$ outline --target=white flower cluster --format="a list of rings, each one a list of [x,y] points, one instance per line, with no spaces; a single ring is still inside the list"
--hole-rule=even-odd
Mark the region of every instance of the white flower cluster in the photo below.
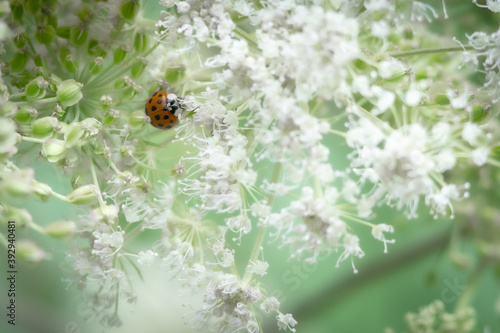
[[[224,214],[225,230],[238,234],[237,241],[257,226],[259,234],[257,242],[262,242],[268,227],[272,237],[291,249],[291,257],[310,263],[315,263],[322,252],[340,252],[337,264],[350,259],[355,273],[354,258],[364,257],[360,239],[349,226],[354,223],[369,227],[373,237],[384,244],[384,253],[395,240],[385,235],[395,232],[393,225],[372,223],[375,208],[383,203],[403,211],[411,218],[417,216],[421,202],[428,206],[433,217],[454,215],[453,203],[468,196],[469,183],[455,185],[447,181],[447,175],[465,160],[470,165],[483,166],[488,160],[493,128],[476,123],[472,114],[479,103],[472,100],[469,87],[433,86],[432,80],[416,78],[432,75],[424,65],[411,68],[402,61],[381,53],[391,47],[389,36],[403,33],[401,25],[406,19],[425,23],[438,17],[437,11],[426,3],[397,4],[393,1],[341,1],[330,7],[318,2],[307,5],[296,1],[264,1],[258,6],[248,1],[161,1],[166,10],[157,25],[160,37],[169,45],[155,61],[155,74],[183,67],[178,89],[199,88],[185,100],[193,114],[185,116],[176,136],[189,147],[181,162],[186,164],[186,175],[179,180],[179,189],[202,213]],[[219,330],[254,329],[254,315],[249,309],[262,300],[243,297],[249,275],[258,278],[262,270],[255,267],[262,243],[257,243],[242,281],[233,273],[207,273],[207,304],[197,317],[203,327],[213,321]],[[332,160],[336,152],[330,139],[332,134],[340,134],[352,150],[348,167],[340,170],[333,167]],[[221,240],[211,248],[217,265],[222,272],[234,265],[234,249]],[[296,321],[286,315],[278,315],[279,328],[292,328]],[[270,164],[275,166],[270,178],[255,171]],[[346,129],[339,130],[335,120],[347,117]],[[185,50],[209,50],[195,57]],[[272,202],[279,196],[281,208],[277,213]],[[259,267],[267,267],[268,263],[262,261]]]

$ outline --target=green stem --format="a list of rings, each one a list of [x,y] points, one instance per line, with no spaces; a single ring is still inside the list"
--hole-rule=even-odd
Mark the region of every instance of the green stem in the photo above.
[[[387,54],[392,57],[397,58],[412,56],[426,54],[442,53],[451,52],[464,51],[471,50],[475,49],[471,46],[457,46],[453,47],[430,48],[428,48],[405,51],[391,52]]]
[[[21,136],[22,141],[38,143],[44,143],[45,141],[44,139],[40,139],[31,137]]]
[[[54,102],[58,102],[58,98],[56,97],[50,97],[48,98],[41,99],[30,101],[26,101],[16,102],[17,106],[21,106],[28,105],[30,106],[35,104],[50,103]]]

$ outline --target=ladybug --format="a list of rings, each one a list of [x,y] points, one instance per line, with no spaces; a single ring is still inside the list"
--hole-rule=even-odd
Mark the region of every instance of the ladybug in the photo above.
[[[166,91],[157,91],[151,95],[145,105],[145,114],[150,118],[152,126],[161,129],[166,130],[171,128],[177,123],[178,119],[176,115],[176,111],[180,108],[179,102],[176,96],[172,94],[168,95]]]

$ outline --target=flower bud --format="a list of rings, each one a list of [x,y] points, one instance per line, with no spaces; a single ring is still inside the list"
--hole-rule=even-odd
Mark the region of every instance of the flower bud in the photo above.
[[[54,27],[53,28],[50,24],[45,26],[39,26],[36,30],[35,34],[35,38],[42,44],[47,44],[51,43],[54,39],[55,35],[56,35]]]
[[[39,181],[34,181],[32,185],[32,189],[35,195],[39,197],[42,201],[46,201],[49,199],[53,192],[50,186],[44,183],[38,182]]]
[[[0,117],[9,117],[9,118],[13,117],[16,113],[18,109],[17,110],[17,105],[14,103],[10,102],[6,101],[8,102],[1,103],[0,106]]]
[[[66,70],[71,73],[76,73],[78,70],[78,63],[76,59],[74,59],[72,55],[68,55],[67,57],[66,55],[66,60],[62,62]]]
[[[59,85],[62,81],[60,78],[52,74],[51,75],[49,78],[49,89],[55,92],[57,91],[58,84]]]
[[[146,62],[145,59],[139,59],[132,64],[131,70],[131,74],[133,78],[136,78],[140,76],[143,72],[146,66]]]
[[[24,9],[24,7],[21,1],[12,1],[10,5],[11,10],[14,20],[21,22],[22,20]]]
[[[133,19],[136,15],[139,9],[139,5],[138,0],[123,0],[120,8],[120,12],[123,18],[127,20],[129,20]]]
[[[61,140],[55,139],[49,139],[44,142],[42,146],[42,154],[49,162],[54,163],[60,160],[66,156],[67,150],[65,146],[65,142]]]
[[[91,215],[98,221],[102,223],[113,224],[117,218],[119,210],[117,206],[111,205],[104,205],[92,210]]]
[[[66,129],[64,133],[65,146],[68,148],[71,148],[85,144],[85,142],[81,139],[83,139],[85,135],[85,131],[82,127],[80,122],[72,122]]]
[[[54,238],[65,238],[70,236],[74,234],[76,230],[76,226],[75,222],[71,221],[55,221],[45,226],[44,229],[45,233],[50,236]]]
[[[134,129],[138,129],[142,127],[146,124],[150,122],[148,118],[142,110],[138,110],[136,111],[135,111],[130,115],[129,120],[130,127]]]
[[[36,109],[33,108],[28,106],[24,106],[17,110],[17,111],[15,115],[14,116],[14,120],[19,123],[26,123],[30,122],[33,118],[37,116],[38,113]]]
[[[98,73],[102,70],[104,59],[101,57],[96,57],[94,60],[94,64],[92,65],[91,66],[90,72],[93,74],[97,74]]]
[[[72,27],[70,33],[70,40],[73,44],[78,46],[83,45],[87,41],[88,35],[88,29],[83,27]]]
[[[148,39],[146,35],[146,34],[141,33],[137,33],[134,40],[134,47],[137,52],[141,53],[146,51],[148,44]]]
[[[16,251],[17,249],[17,258],[24,261],[34,263],[40,262],[42,260],[47,258],[46,252],[32,241],[24,239],[17,241]]]
[[[0,183],[1,192],[6,194],[11,197],[24,197],[30,195],[32,192],[32,187],[34,179],[34,173],[33,169],[19,169],[5,175]]]
[[[22,71],[25,67],[27,63],[28,59],[28,54],[23,50],[19,50],[19,52],[15,53],[13,59],[10,63],[10,67],[13,72],[18,72]]]
[[[53,136],[55,132],[61,130],[58,119],[54,117],[44,117],[39,119],[38,119],[33,122],[31,127],[32,131],[32,135],[37,138],[45,139]]]
[[[30,82],[26,87],[25,93],[26,95],[26,99],[30,101],[32,101],[43,98],[46,94],[46,90],[49,84],[50,83],[43,78],[44,77],[39,76]]]
[[[33,59],[36,66],[39,67],[43,67],[43,71],[45,68],[44,63],[44,59],[41,55],[37,54],[38,55],[35,55],[34,59]]]
[[[128,49],[127,51],[126,47],[122,46],[120,46],[116,48],[113,53],[113,62],[116,64],[121,63],[119,62],[123,61],[127,54]]]
[[[71,106],[76,104],[82,99],[83,95],[81,91],[83,84],[71,79],[61,82],[57,88],[56,94],[58,99],[63,107]]]
[[[57,29],[55,31],[58,37],[60,37],[64,39],[69,39],[71,31],[71,27],[69,26],[60,26],[62,27],[57,27]]]
[[[52,116],[58,118],[64,115],[65,113],[65,112],[61,107],[59,104],[56,104],[53,110],[53,112]],[[62,126],[66,125],[68,124],[65,124]]]
[[[33,223],[33,220],[31,215],[26,209],[18,208],[13,206],[3,205],[3,207],[5,210],[4,215],[5,213],[5,220],[8,221],[16,221],[16,226],[21,227],[25,227]]]
[[[87,49],[89,54],[97,57],[101,57],[103,58],[105,57],[107,53],[103,48],[99,42],[100,41],[95,40],[91,40],[88,44],[88,48]]]
[[[108,95],[102,95],[100,99],[100,103],[103,108],[104,109],[106,110],[112,105],[113,101],[112,96]]]
[[[13,41],[16,47],[18,48],[22,48],[26,45],[28,38],[26,34],[24,33],[22,33],[13,38]]]
[[[96,199],[96,189],[95,185],[85,185],[76,189],[70,194],[67,196],[68,202],[78,205],[88,204],[94,202]]]
[[[174,83],[181,79],[185,76],[185,73],[186,69],[184,65],[180,65],[180,66],[168,68],[166,71],[165,79],[170,83]]]
[[[81,122],[73,122],[65,129],[64,134],[65,142],[67,148],[72,148],[77,146],[81,146],[87,143],[87,139],[91,136],[94,136],[99,133],[99,131],[101,128],[101,123],[94,118],[87,118]]]

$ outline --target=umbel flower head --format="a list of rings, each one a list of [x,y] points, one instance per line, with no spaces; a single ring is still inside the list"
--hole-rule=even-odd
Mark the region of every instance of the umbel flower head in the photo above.
[[[274,318],[277,329],[295,331],[298,324],[292,314],[280,312],[280,301],[262,281],[272,263],[265,260],[268,241],[283,249],[282,257],[314,265],[322,255],[335,255],[336,267],[348,261],[357,274],[356,262],[365,256],[364,242],[367,234],[380,242],[384,252],[390,251],[395,229],[391,222],[380,220],[376,213],[381,204],[404,212],[409,219],[423,213],[435,218],[456,216],[455,202],[468,199],[471,184],[463,175],[484,166],[500,166],[494,151],[499,139],[499,124],[490,111],[498,98],[498,34],[473,33],[463,57],[464,63],[485,71],[485,82],[482,88],[466,82],[462,73],[448,66],[462,60],[460,53],[412,62],[410,50],[417,45],[439,46],[440,41],[420,31],[424,23],[438,16],[434,8],[421,2],[359,1],[159,1],[160,16],[150,20],[138,0],[100,1],[16,1],[0,2],[0,41],[1,45],[0,110],[0,206],[4,220],[13,219],[48,236],[74,238],[68,255],[74,266],[74,282],[81,291],[87,315],[107,326],[121,325],[117,306],[140,299],[133,288],[130,270],[140,272],[142,266],[160,266],[186,290],[204,294],[204,302],[189,318],[194,327],[225,332],[262,332],[261,314]],[[33,197],[46,201],[50,196],[74,207],[75,215],[44,226],[15,200]],[[52,188],[50,179],[38,180],[33,163],[53,164],[66,176],[73,189],[61,194]],[[156,229],[157,242],[145,244],[135,239],[148,229]],[[178,120],[173,129],[165,130],[150,125],[174,115]],[[41,261],[46,254],[28,239],[32,261]],[[167,91],[166,99],[155,98],[164,118],[151,107],[155,91]],[[240,254],[243,238],[254,240],[249,257]],[[401,23],[412,21],[411,34]],[[496,11],[495,1],[486,5]]]

